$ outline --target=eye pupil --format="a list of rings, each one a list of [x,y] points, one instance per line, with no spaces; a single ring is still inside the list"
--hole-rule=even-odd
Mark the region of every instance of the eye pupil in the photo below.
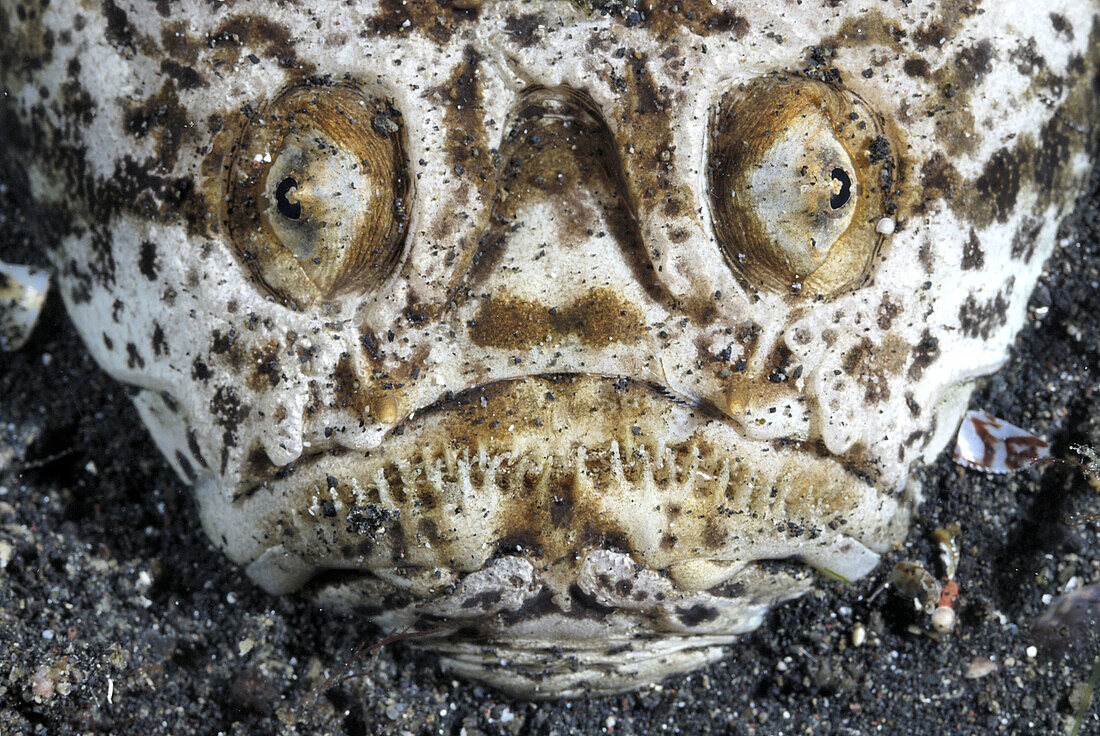
[[[275,191],[276,205],[278,212],[285,217],[292,220],[299,220],[302,212],[302,205],[298,202],[292,202],[288,197],[290,191],[298,188],[298,183],[295,178],[288,176],[279,183]]]
[[[834,210],[838,209],[844,205],[849,201],[851,194],[851,180],[847,172],[843,168],[837,167],[832,170],[831,175],[833,181],[838,183],[840,187],[839,191],[835,191],[830,197],[830,207]]]

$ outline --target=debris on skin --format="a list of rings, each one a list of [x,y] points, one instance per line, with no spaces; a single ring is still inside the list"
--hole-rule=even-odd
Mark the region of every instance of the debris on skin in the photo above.
[[[0,351],[15,351],[21,349],[29,339],[46,299],[50,278],[48,270],[21,265],[11,264],[0,261]]]
[[[1050,455],[1050,446],[1048,442],[1021,428],[983,411],[969,410],[960,425],[954,453],[954,461],[969,468],[995,474],[1014,472]]]

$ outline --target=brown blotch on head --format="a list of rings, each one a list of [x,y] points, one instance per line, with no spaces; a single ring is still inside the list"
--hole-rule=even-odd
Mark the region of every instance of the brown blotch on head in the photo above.
[[[224,356],[225,360],[235,369],[240,368],[244,360],[244,355],[238,342],[237,334],[231,328],[227,333],[216,330],[212,333],[210,348],[211,354],[215,355]]]
[[[344,356],[339,361],[332,374],[334,400],[337,407],[350,409],[355,415],[363,416],[366,412],[369,403],[369,399],[366,385],[361,380],[354,367],[350,356]]]
[[[730,532],[719,520],[713,517],[708,517],[705,523],[702,537],[704,546],[709,549],[714,550],[724,549],[728,541]]]
[[[835,49],[848,49],[866,47],[877,47],[886,48],[898,53],[903,51],[907,33],[896,21],[886,18],[879,10],[872,9],[855,15],[844,17],[836,31],[818,41],[812,49],[810,56],[811,76],[834,77],[830,81],[840,81],[836,77],[840,72],[830,68],[828,61],[835,55]]]
[[[950,200],[954,197],[955,190],[959,185],[959,177],[958,173],[953,165],[942,152],[937,151],[921,166],[920,177],[921,189],[926,199],[939,198]]]
[[[247,379],[249,387],[254,391],[260,391],[277,386],[283,378],[281,366],[279,359],[279,342],[272,340],[261,349],[254,350],[252,354],[252,370]]]
[[[1023,219],[1018,226],[1011,241],[1011,257],[1029,264],[1036,250],[1038,237],[1045,222],[1045,218],[1029,216]]]
[[[199,72],[192,67],[180,63],[172,59],[164,59],[161,63],[160,68],[162,73],[173,79],[178,84],[180,89],[193,89],[209,85]]]
[[[163,24],[161,34],[161,45],[163,52],[181,65],[192,66],[197,60],[200,52],[206,47],[189,33],[190,24],[178,21]]]
[[[892,375],[898,375],[901,371],[909,357],[910,347],[902,338],[896,335],[887,335],[876,348],[876,360],[886,373]]]
[[[889,294],[885,293],[879,305],[877,320],[877,324],[880,329],[885,331],[890,329],[894,320],[902,311],[902,307],[896,302],[891,299]]]
[[[462,61],[455,67],[445,84],[427,89],[424,96],[442,106],[446,123],[442,147],[446,153],[455,182],[451,195],[455,207],[463,207],[470,187],[476,188],[478,198],[488,200],[491,196],[495,174],[482,108],[482,91],[478,73],[482,58],[477,51],[469,46],[464,49]],[[430,234],[432,241],[440,243],[446,242],[458,220],[453,217],[444,217],[437,220]]]
[[[644,334],[642,316],[638,308],[610,289],[599,287],[590,290],[569,304],[556,308],[543,305],[507,294],[491,296],[483,300],[479,312],[470,327],[471,338],[478,346],[511,349],[529,348],[548,340],[559,343],[571,336],[586,345],[598,346],[635,340]]]
[[[864,338],[844,355],[842,366],[843,370],[854,378],[864,390],[864,401],[869,404],[875,404],[886,400],[891,396],[887,375],[897,373],[908,356],[908,347],[899,337],[889,336],[878,346]]]
[[[971,228],[969,232],[969,236],[963,247],[963,252],[961,262],[961,270],[974,270],[983,268],[985,264],[985,255],[975,229]]]
[[[681,0],[674,2],[623,3],[618,0],[581,0],[577,4],[589,12],[609,16],[630,28],[645,27],[659,39],[665,39],[683,32],[687,32],[704,37],[718,34],[729,35],[736,39],[741,39],[751,30],[747,20],[732,9],[716,7],[710,0]]]
[[[441,44],[449,41],[464,23],[476,20],[479,13],[478,4],[465,0],[446,2],[407,2],[403,0],[380,0],[376,14],[365,22],[365,33],[385,37],[407,37],[414,33],[422,33]]]
[[[621,142],[629,141],[630,146],[621,146],[626,185],[634,202],[647,209],[660,206],[662,213],[671,218],[683,216],[693,217],[696,207],[694,194],[690,189],[676,183],[675,169],[677,160],[672,131],[674,101],[670,90],[656,84],[648,67],[650,60],[646,54],[628,49],[625,78],[613,77],[609,80],[615,92],[622,95],[631,112],[623,121],[627,126],[620,131]]]
[[[945,0],[936,4],[930,18],[911,35],[918,44],[939,48],[947,41],[953,39],[960,30],[965,27],[965,19],[977,13],[984,12],[981,7],[983,0]]]
[[[37,13],[9,18],[12,10],[6,9],[0,16],[0,75],[5,87],[12,92],[18,92],[31,74],[50,63],[57,40],[54,31],[43,22],[41,13]]]
[[[922,377],[924,370],[938,359],[940,355],[939,343],[938,338],[934,337],[929,330],[925,329],[919,342],[912,350],[912,360],[908,369],[907,376],[912,381],[917,381]]]
[[[1009,305],[1008,295],[1011,291],[1014,280],[1010,280],[1004,291],[998,291],[996,295],[986,300],[981,300],[973,294],[969,295],[959,311],[959,320],[963,333],[968,337],[988,340],[992,332],[1004,326],[1007,322],[1007,313]]]
[[[1075,36],[1074,30],[1072,25],[1064,15],[1053,12],[1049,15],[1053,29],[1070,41],[1074,40]]]
[[[199,133],[190,118],[187,110],[179,102],[176,82],[170,79],[165,81],[157,93],[143,100],[125,113],[125,126],[127,131],[136,138],[141,139],[148,135],[152,135],[156,141],[157,161],[158,170],[162,173],[167,173],[174,167],[181,145],[193,141]]]
[[[984,39],[961,50],[956,56],[954,66],[955,79],[960,90],[968,90],[978,84],[992,70],[992,61],[997,56],[989,39]]]
[[[646,55],[635,52],[630,57],[625,95],[632,96],[635,115],[631,117],[632,127],[627,134],[635,152],[627,157],[629,182],[638,201],[644,201],[647,207],[659,205],[663,213],[671,218],[681,215],[692,216],[696,205],[693,191],[675,183],[676,152],[672,132],[673,117],[671,107],[674,103],[668,89],[656,85],[647,65],[649,59]]]
[[[999,222],[1005,222],[1013,211],[1021,188],[1022,175],[1025,162],[1019,150],[1003,147],[992,154],[975,183],[975,197],[972,203],[973,209],[980,211],[980,216],[985,224],[994,219]]]
[[[922,57],[917,56],[906,59],[903,65],[903,71],[910,77],[924,78],[928,76],[930,72],[930,68],[927,60]]]
[[[505,20],[505,31],[516,40],[523,47],[528,48],[534,45],[538,39],[538,28],[546,24],[546,16],[542,13],[534,12],[507,16]]]
[[[232,67],[239,63],[242,48],[254,49],[262,55],[275,61],[282,67],[294,70],[304,78],[315,74],[317,68],[311,63],[302,62],[298,59],[292,34],[286,26],[267,17],[246,15],[235,15],[226,19],[209,37],[206,43],[213,53],[209,63],[213,66],[226,65]]]

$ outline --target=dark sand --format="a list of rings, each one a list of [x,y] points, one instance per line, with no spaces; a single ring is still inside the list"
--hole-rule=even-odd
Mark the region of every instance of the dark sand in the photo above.
[[[364,621],[321,612],[300,599],[267,597],[213,549],[200,531],[188,489],[172,475],[146,435],[122,387],[105,377],[85,354],[55,294],[31,343],[18,354],[0,354],[0,458],[0,549],[0,720],[0,734],[465,734],[906,734],[1064,734],[1075,687],[1085,680],[1098,647],[1083,631],[1070,632],[1075,657],[1028,656],[1033,620],[1067,584],[1100,582],[1099,523],[1067,524],[1079,514],[1100,512],[1100,497],[1075,470],[1055,466],[1007,477],[986,476],[956,467],[946,457],[918,474],[927,495],[905,545],[858,584],[826,583],[821,591],[775,611],[761,630],[746,637],[718,665],[629,694],[611,698],[544,703],[519,702],[442,673],[432,658],[395,644],[359,664],[364,675],[314,697],[314,688],[342,667],[359,644],[376,640],[379,632]],[[972,404],[1049,437],[1060,457],[1075,443],[1100,444],[1100,212],[1100,166],[1089,195],[1063,228],[1064,240],[1031,302],[1030,318],[1005,369],[981,385]],[[897,560],[910,557],[937,568],[932,529],[955,521],[962,526],[960,625],[955,635],[940,642],[912,628],[928,621],[890,593],[871,598]],[[0,191],[0,252],[5,260],[42,263],[9,190]],[[979,680],[963,676],[977,657],[995,661],[997,669]],[[1098,702],[1089,714],[1084,733],[1100,733]],[[868,633],[862,647],[849,643],[857,621]]]

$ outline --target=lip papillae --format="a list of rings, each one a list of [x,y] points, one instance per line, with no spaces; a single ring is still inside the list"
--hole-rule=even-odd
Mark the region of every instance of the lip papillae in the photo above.
[[[893,539],[905,525],[906,509],[896,493],[878,488],[836,461],[801,448],[747,440],[728,422],[673,400],[652,386],[623,379],[576,375],[515,379],[477,388],[416,414],[372,452],[333,451],[302,460],[292,469],[232,499],[212,483],[199,486],[203,523],[233,559],[249,565],[249,575],[273,594],[295,590],[323,571],[356,570],[399,580],[412,593],[425,596],[502,555],[522,555],[552,578],[567,578],[589,550],[618,550],[649,569],[667,571],[683,589],[700,590],[724,582],[753,560],[795,558],[847,578],[859,577],[875,565],[881,546],[864,541]],[[430,581],[421,573],[428,570],[449,572]]]

